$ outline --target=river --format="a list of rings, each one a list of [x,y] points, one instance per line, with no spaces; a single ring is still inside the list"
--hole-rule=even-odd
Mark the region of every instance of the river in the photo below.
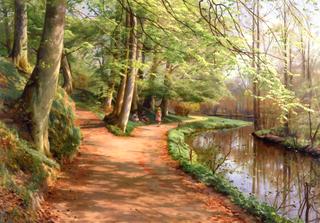
[[[320,162],[310,157],[297,153],[286,150],[279,146],[265,143],[251,136],[253,129],[252,125],[251,126],[228,130],[210,131],[199,132],[195,134],[190,143],[189,143],[197,155],[198,161],[208,166],[213,170],[223,173],[238,189],[247,194],[251,194],[255,196],[261,201],[266,202],[270,205],[276,207],[279,213],[293,219],[299,217],[306,222],[320,222]]]

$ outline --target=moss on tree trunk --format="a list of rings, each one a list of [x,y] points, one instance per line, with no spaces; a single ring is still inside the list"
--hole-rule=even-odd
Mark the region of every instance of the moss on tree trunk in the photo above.
[[[50,155],[50,150],[48,138],[48,117],[51,109],[52,103],[56,93],[58,83],[58,79],[61,61],[61,57],[63,48],[63,41],[65,20],[66,6],[65,0],[48,0],[46,4],[46,11],[44,28],[37,57],[37,62],[34,70],[24,90],[22,97],[22,107],[25,114],[24,118],[31,132],[32,139],[37,149],[45,154]]]

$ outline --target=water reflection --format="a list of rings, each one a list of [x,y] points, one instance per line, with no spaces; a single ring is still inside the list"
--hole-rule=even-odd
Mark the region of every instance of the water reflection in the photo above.
[[[191,144],[194,150],[197,155],[197,159],[214,170],[223,160],[223,164],[219,167],[217,171],[224,172],[227,178],[242,191],[248,194],[253,194],[261,200],[277,208],[278,212],[291,218],[295,218],[299,217],[306,222],[320,222],[320,163],[312,158],[296,153],[289,152],[279,147],[256,140],[251,135],[252,127],[246,127],[233,130],[212,132],[203,132],[195,136]]]

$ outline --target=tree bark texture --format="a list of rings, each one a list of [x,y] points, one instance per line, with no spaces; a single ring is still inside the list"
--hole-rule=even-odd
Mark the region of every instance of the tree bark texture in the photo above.
[[[71,94],[73,90],[72,77],[71,67],[69,63],[69,61],[66,54],[64,52],[62,55],[61,61],[61,65],[64,82],[63,83],[63,87],[68,94]]]
[[[167,90],[165,91],[169,92],[172,86],[172,82],[171,77],[173,72],[175,68],[173,65],[168,62],[167,61],[166,67],[166,71],[164,79],[164,84]],[[167,116],[169,112],[168,113],[169,103],[169,96],[168,94],[163,96],[162,101],[160,107],[161,107],[162,117],[166,117]]]
[[[28,43],[27,26],[27,4],[26,0],[15,0],[15,9],[14,30],[14,39],[13,46],[11,54],[11,57],[13,62],[16,66],[19,69],[23,71],[28,71],[29,66],[28,59],[28,49],[27,41]]]
[[[132,102],[131,111],[134,112],[138,110],[139,106],[139,102],[138,87],[137,82],[135,82],[134,89],[133,98]]]
[[[4,4],[4,3],[2,0],[0,3],[2,4],[3,10],[2,10],[4,18],[3,20],[5,36],[5,44],[7,49],[8,55],[9,56],[10,56],[12,48],[11,50],[11,41],[10,32],[11,34],[10,30],[9,19],[8,10]]]
[[[61,58],[63,47],[64,28],[65,22],[66,4],[65,0],[47,0],[44,27],[41,41],[37,56],[37,62],[32,74],[24,90],[22,97],[22,107],[25,113],[26,123],[30,130],[33,141],[37,149],[47,155],[50,155],[50,148],[48,138],[48,118],[57,89],[59,73],[61,62]]]
[[[256,131],[261,129],[261,124],[260,103],[260,91],[259,80],[257,77],[260,73],[260,43],[259,45],[260,37],[260,22],[259,13],[260,1],[256,0],[253,7],[253,11],[254,11],[256,15],[253,15],[252,20],[252,68],[256,70],[256,73],[254,78],[253,79],[253,97],[254,95],[253,102],[254,123],[254,127]]]
[[[107,94],[105,101],[104,108],[106,116],[107,115],[111,113],[112,109],[112,103],[114,91],[115,83],[113,80],[109,86]]]
[[[126,84],[127,76],[125,73],[125,76],[121,77],[121,80],[117,95],[115,106],[113,112],[113,116],[118,118],[121,112],[124,96]]]
[[[138,71],[136,67],[135,68],[135,63],[137,59],[137,55],[139,55],[140,47],[138,47],[137,35],[136,28],[137,20],[134,14],[130,12],[128,13],[129,21],[129,26],[130,32],[128,41],[129,49],[129,58],[128,71],[126,83],[124,96],[123,103],[121,111],[118,122],[118,127],[124,132],[125,132],[129,118],[132,103],[135,83],[136,76]]]

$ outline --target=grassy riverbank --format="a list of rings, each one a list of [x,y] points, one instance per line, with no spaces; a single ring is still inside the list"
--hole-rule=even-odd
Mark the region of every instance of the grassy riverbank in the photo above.
[[[318,146],[310,145],[310,141],[302,137],[297,137],[296,135],[292,134],[288,136],[284,131],[284,127],[277,127],[279,128],[266,129],[260,130],[253,133],[253,135],[257,138],[266,142],[268,142],[283,146],[283,147],[289,151],[295,152],[299,152],[305,154],[306,154],[314,158],[319,158],[320,156],[320,147]]]
[[[235,187],[221,174],[213,174],[211,170],[205,166],[193,160],[190,163],[189,152],[189,147],[184,140],[197,131],[202,130],[211,130],[233,128],[244,126],[250,124],[247,122],[213,117],[204,121],[194,122],[183,124],[177,128],[170,131],[168,137],[169,151],[172,157],[176,160],[178,160],[183,170],[205,184],[214,188],[218,191],[226,195],[236,204],[255,216],[261,218],[263,222],[270,222],[281,223],[294,222],[278,215],[275,209],[264,203],[259,202],[255,197],[245,195]]]

